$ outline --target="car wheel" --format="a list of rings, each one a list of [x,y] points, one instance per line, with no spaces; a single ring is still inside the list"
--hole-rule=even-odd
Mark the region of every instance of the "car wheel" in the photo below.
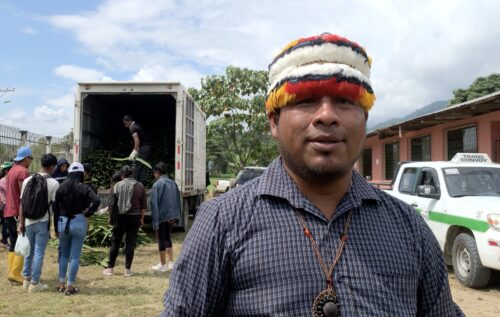
[[[475,288],[483,288],[488,284],[491,272],[490,269],[483,267],[480,260],[474,237],[466,233],[461,233],[455,238],[452,251],[452,260],[454,272],[456,277],[460,283],[468,287]]]

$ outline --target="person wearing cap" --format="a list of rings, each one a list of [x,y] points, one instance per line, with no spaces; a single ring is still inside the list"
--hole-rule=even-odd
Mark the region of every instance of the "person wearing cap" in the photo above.
[[[293,41],[278,54],[269,67],[269,88],[265,105],[272,136],[278,142],[280,156],[271,163],[262,176],[202,205],[189,232],[170,278],[169,288],[165,295],[163,316],[435,316],[464,316],[451,297],[446,266],[438,243],[423,219],[408,205],[371,186],[353,168],[364,146],[368,114],[376,99],[370,79],[371,60],[362,46],[341,36],[326,33]]]
[[[8,229],[4,217],[4,212],[6,200],[6,188],[7,180],[6,176],[8,172],[12,166],[12,162],[4,162],[0,167],[0,223],[2,226],[1,238],[0,247],[5,249],[9,248],[8,237]]]
[[[79,268],[79,262],[82,249],[88,227],[87,218],[93,215],[100,205],[100,200],[93,190],[88,186],[83,184],[84,176],[84,168],[82,164],[78,162],[74,162],[69,167],[68,178],[61,184],[56,193],[56,197],[54,207],[54,214],[55,232],[58,237],[61,248],[61,256],[59,262],[59,286],[58,291],[63,292],[67,295],[72,295],[78,293],[78,288],[75,286],[77,273]]]
[[[8,255],[8,280],[14,284],[22,284],[24,279],[21,273],[22,267],[23,269],[24,258],[15,254],[14,250],[18,235],[17,229],[20,204],[20,196],[21,186],[23,182],[29,175],[28,169],[33,159],[31,148],[24,146],[18,149],[16,157],[13,160],[13,165],[7,174],[6,193],[6,203],[4,212],[5,222],[8,226],[10,245]]]

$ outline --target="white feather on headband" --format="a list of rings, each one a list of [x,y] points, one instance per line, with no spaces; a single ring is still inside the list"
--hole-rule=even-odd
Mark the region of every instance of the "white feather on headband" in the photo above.
[[[268,94],[270,94],[281,83],[290,79],[296,78],[300,78],[307,75],[341,75],[345,77],[357,79],[360,82],[371,88],[371,81],[361,72],[347,65],[332,63],[312,63],[314,64],[302,65],[299,66],[295,65],[290,66],[282,71],[274,80],[269,87]]]
[[[351,47],[339,46],[333,43],[326,42],[319,45],[308,46],[297,48],[279,58],[270,66],[269,75],[269,82],[275,82],[275,76],[276,77],[287,68],[291,66],[306,65],[312,63],[334,63],[347,65],[359,71],[368,78],[370,77],[370,67],[368,59],[364,56],[355,51]]]

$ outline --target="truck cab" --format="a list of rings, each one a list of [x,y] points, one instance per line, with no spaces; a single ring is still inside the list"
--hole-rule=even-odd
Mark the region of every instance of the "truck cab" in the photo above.
[[[425,220],[436,237],[443,252],[447,263],[452,265],[457,279],[465,286],[476,288],[485,287],[488,283],[490,278],[491,270],[500,270],[500,164],[493,164],[486,154],[474,153],[458,153],[450,162],[410,162],[401,164],[391,190],[385,190],[391,195],[402,200],[412,206]]]

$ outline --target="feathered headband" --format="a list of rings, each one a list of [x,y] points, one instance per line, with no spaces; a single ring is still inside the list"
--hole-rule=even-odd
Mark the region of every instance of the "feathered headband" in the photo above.
[[[367,55],[364,49],[356,43],[339,36],[327,33],[322,35],[299,39],[288,44],[275,58],[269,66],[269,80],[270,86],[268,92],[265,106],[268,113],[273,112],[292,102],[297,102],[301,100],[325,96],[341,96],[358,103],[368,112],[374,104],[375,96],[371,86],[370,75],[371,58]]]

